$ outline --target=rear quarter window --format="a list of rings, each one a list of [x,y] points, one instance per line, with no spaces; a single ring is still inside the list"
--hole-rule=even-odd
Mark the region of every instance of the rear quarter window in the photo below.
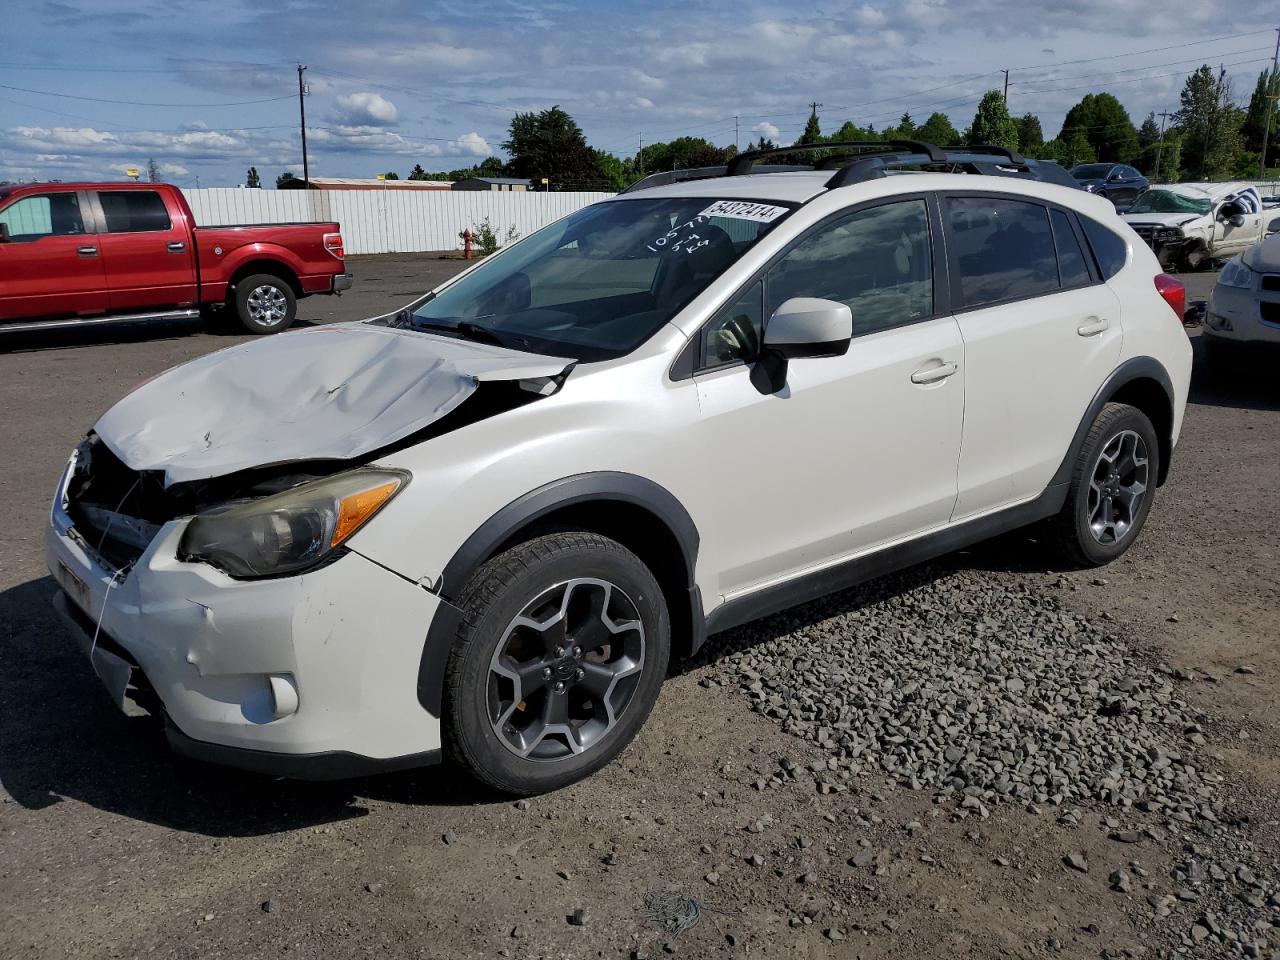
[[[1079,221],[1104,279],[1109,279],[1121,270],[1126,263],[1128,245],[1125,239],[1112,230],[1084,215],[1078,215]]]

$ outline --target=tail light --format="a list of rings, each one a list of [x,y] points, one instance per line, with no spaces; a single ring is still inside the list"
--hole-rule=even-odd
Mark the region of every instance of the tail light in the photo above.
[[[1186,310],[1186,289],[1184,284],[1174,276],[1162,272],[1154,277],[1154,284],[1157,291],[1174,312],[1179,322],[1182,324]]]
[[[323,236],[323,243],[325,250],[335,257],[340,260],[344,258],[344,244],[343,239],[340,233],[328,233]]]

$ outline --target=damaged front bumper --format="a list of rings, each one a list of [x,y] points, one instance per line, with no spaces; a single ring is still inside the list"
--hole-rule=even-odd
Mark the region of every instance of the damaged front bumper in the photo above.
[[[62,589],[54,602],[114,700],[126,713],[161,712],[169,723],[169,740],[180,752],[258,771],[302,778],[331,778],[427,764],[439,759],[440,723],[420,706],[417,679],[427,629],[443,602],[432,593],[351,551],[321,568],[296,576],[254,581],[235,580],[208,565],[177,560],[177,548],[187,519],[168,520],[133,563],[119,567],[99,554],[74,525],[66,506],[71,464],[59,484],[46,534],[47,564]]]

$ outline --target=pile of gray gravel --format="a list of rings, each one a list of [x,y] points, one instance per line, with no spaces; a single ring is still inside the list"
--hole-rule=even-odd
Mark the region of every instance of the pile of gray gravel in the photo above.
[[[849,594],[744,628],[727,637],[735,652],[720,658],[716,673],[721,682],[737,682],[750,697],[753,709],[781,724],[784,730],[825,748],[836,774],[884,773],[911,787],[975,797],[985,803],[1003,799],[1054,806],[1088,798],[1184,820],[1218,817],[1211,780],[1180,748],[1186,736],[1200,730],[1200,719],[1178,698],[1172,675],[1134,661],[1117,639],[1063,608],[1049,592],[966,572],[930,579],[915,573],[881,582],[852,601]]]

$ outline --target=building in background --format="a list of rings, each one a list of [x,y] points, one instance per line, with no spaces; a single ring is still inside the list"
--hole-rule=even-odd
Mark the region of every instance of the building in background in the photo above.
[[[374,178],[347,178],[313,177],[309,179],[309,189],[321,191],[354,190],[449,190],[454,185],[448,181],[401,180]],[[308,187],[308,183],[299,178],[281,182],[279,188],[285,190],[304,189]]]
[[[484,191],[526,191],[531,189],[531,181],[517,178],[487,177],[471,177],[456,181],[452,185],[452,189],[457,190]]]

